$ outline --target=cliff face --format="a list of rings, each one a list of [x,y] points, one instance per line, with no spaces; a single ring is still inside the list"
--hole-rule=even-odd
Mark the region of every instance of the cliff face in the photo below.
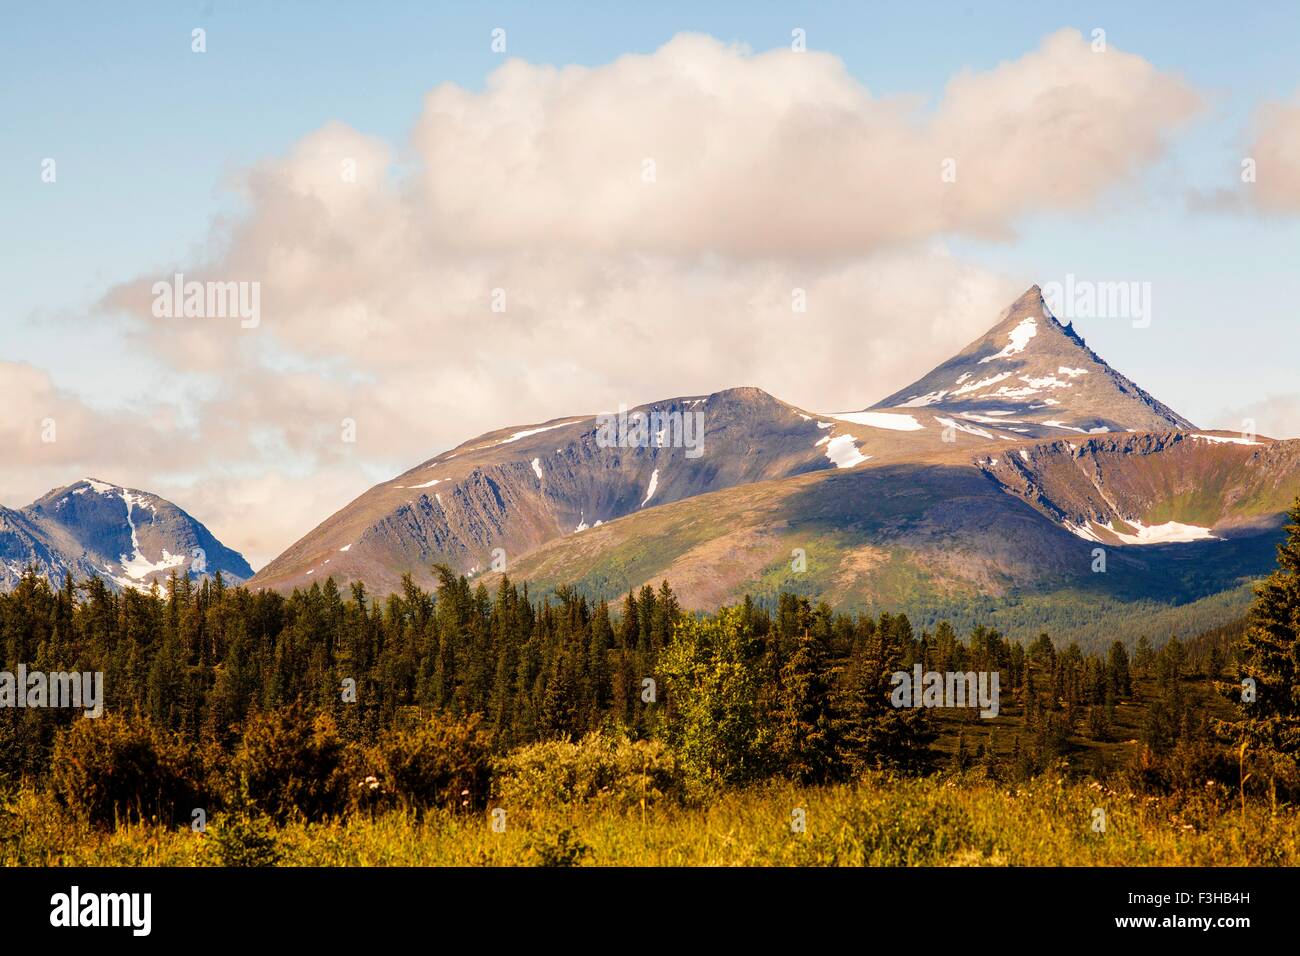
[[[1273,525],[1295,497],[1300,480],[1300,441],[1276,442],[1207,433],[1167,432],[1156,434],[1092,437],[1029,446],[1015,451],[977,459],[977,464],[1003,490],[1024,500],[1044,515],[1081,538],[1111,545],[1171,543],[1227,536],[1256,527]]]

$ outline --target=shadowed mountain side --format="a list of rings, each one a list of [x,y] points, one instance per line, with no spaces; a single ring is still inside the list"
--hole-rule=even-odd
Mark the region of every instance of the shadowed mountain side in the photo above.
[[[1243,583],[1271,569],[1283,508],[1300,488],[1294,459],[1300,442],[1279,449],[1161,440],[1161,436],[1111,436],[1089,440],[1095,450],[1064,442],[1023,447],[1030,464],[1063,480],[1042,482],[1032,503],[1007,486],[989,468],[957,460],[873,465],[740,488],[660,507],[542,547],[509,566],[510,577],[528,581],[537,593],[572,582],[591,596],[614,598],[628,589],[668,578],[687,608],[710,609],[750,594],[762,600],[786,590],[825,600],[839,609],[903,609],[923,620],[941,611],[950,619],[977,605],[996,620],[996,611],[1023,608],[1022,622],[1055,621],[1064,603],[1098,617],[1129,613],[1146,616],[1201,600],[1216,601],[1215,614],[1237,613],[1250,596]],[[1219,537],[1168,544],[1104,544],[1069,531],[1052,513],[1079,508],[1073,498],[1080,468],[1115,477],[1117,492],[1111,504],[1137,522],[1159,514],[1221,526]],[[1196,481],[1197,469],[1216,476],[1217,505],[1210,496],[1145,500],[1145,489],[1158,482]],[[1104,553],[1104,571],[1096,570],[1098,548]],[[1158,477],[1140,480],[1143,469]]]
[[[669,578],[685,606],[705,610],[735,600],[745,593],[765,593],[783,588],[812,591],[839,607],[904,602],[929,590],[946,595],[1003,594],[1015,588],[1075,585],[1089,570],[1092,545],[1055,525],[1025,503],[1005,494],[975,466],[950,464],[883,464],[847,472],[757,484],[681,502],[592,529],[580,540],[555,541],[514,563],[508,573],[544,588],[571,582],[613,598],[617,590]],[[795,572],[801,550],[806,569]],[[1121,566],[1135,560],[1121,555]]]

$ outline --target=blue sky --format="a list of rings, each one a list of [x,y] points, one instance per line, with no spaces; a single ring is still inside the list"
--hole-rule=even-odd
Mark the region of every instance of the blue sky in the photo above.
[[[227,187],[241,169],[288,151],[331,120],[392,145],[402,162],[426,92],[444,82],[479,92],[504,59],[488,46],[493,27],[508,29],[508,55],[535,64],[600,66],[628,53],[650,54],[684,30],[745,44],[757,52],[789,46],[791,28],[805,29],[810,49],[832,53],[874,96],[911,95],[932,109],[952,77],[1020,58],[1060,28],[1104,29],[1109,43],[1183,79],[1204,98],[1204,107],[1151,165],[1079,210],[1044,209],[1017,217],[1009,237],[937,236],[950,256],[1017,281],[1050,281],[1068,274],[1152,282],[1155,314],[1151,330],[1104,322],[1080,329],[1105,359],[1195,422],[1233,426],[1229,416],[1271,396],[1294,395],[1300,222],[1295,216],[1190,209],[1188,193],[1233,189],[1260,103],[1293,100],[1300,85],[1300,4],[979,3],[883,4],[695,3],[621,4],[213,3],[194,4],[27,3],[6,10],[0,55],[0,205],[11,240],[0,263],[6,305],[0,315],[0,360],[29,363],[93,408],[133,408],[164,401],[191,373],[125,343],[118,326],[99,315],[96,304],[112,286],[210,254],[212,222],[247,213]],[[365,462],[372,478],[405,460],[390,448]],[[48,156],[57,160],[57,184],[41,183],[40,164]],[[190,52],[190,30],[207,30],[207,54]],[[5,488],[0,499],[13,506],[28,489]],[[863,383],[862,405],[885,392]],[[179,465],[175,471],[201,481],[201,468]],[[441,434],[423,441],[430,456],[446,438]]]

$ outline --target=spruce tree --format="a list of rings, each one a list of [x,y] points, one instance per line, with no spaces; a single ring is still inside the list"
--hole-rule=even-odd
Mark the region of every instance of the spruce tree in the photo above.
[[[1116,639],[1111,646],[1107,662],[1109,683],[1116,697],[1122,698],[1131,695],[1132,689],[1128,655],[1122,643]]]
[[[1278,547],[1278,569],[1257,586],[1246,630],[1239,644],[1240,682],[1228,692],[1236,702],[1240,713],[1235,735],[1273,786],[1282,783],[1294,788],[1297,784],[1297,761],[1300,757],[1300,497],[1288,513],[1287,538]]]
[[[843,767],[839,752],[838,732],[831,712],[830,689],[825,654],[818,640],[806,630],[782,670],[781,695],[782,709],[776,727],[776,749],[784,772],[801,783],[821,783],[839,776]]]
[[[926,709],[920,708],[894,707],[891,700],[893,673],[900,671],[904,655],[900,635],[911,633],[905,617],[895,619],[883,613],[879,625],[872,636],[856,644],[844,674],[840,699],[842,751],[850,769],[856,773],[874,769],[896,769],[915,772],[925,768],[929,758],[928,746],[935,739]]]

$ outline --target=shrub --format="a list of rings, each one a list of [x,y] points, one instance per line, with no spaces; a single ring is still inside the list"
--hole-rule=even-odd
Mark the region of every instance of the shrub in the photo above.
[[[583,858],[591,853],[591,848],[581,840],[573,829],[565,827],[553,832],[532,837],[526,843],[531,865],[542,867],[575,867],[580,865]]]
[[[159,733],[144,719],[106,715],[96,719],[76,720],[71,727],[60,733],[55,743],[52,772],[53,789],[60,802],[96,827],[111,828],[117,823],[155,818],[166,824],[189,822],[192,809],[199,804],[200,764],[192,748]]]
[[[392,734],[374,749],[372,763],[376,773],[355,784],[362,802],[375,790],[380,790],[385,798],[417,812],[429,808],[482,809],[486,804],[490,788],[489,742],[479,728],[481,718],[476,714],[464,720],[447,715],[434,715],[421,725]]]
[[[523,809],[555,806],[559,804],[590,804],[620,810],[653,805],[665,800],[680,800],[682,786],[681,775],[672,752],[660,741],[630,741],[625,738],[593,733],[576,742],[562,740],[543,742],[516,750],[499,760],[497,766],[496,796],[506,807]]]
[[[249,719],[231,762],[231,776],[237,802],[282,822],[296,816],[311,820],[319,820],[341,812],[346,798],[346,779],[343,771],[344,745],[330,716],[323,713],[314,717],[299,707],[288,707],[253,716]]]
[[[264,818],[249,817],[243,814],[235,814],[221,818],[211,830],[212,838],[220,865],[228,867],[261,867],[274,866],[282,856],[276,841],[273,826]]]
[[[1141,748],[1130,764],[1118,777],[1121,785],[1146,793],[1177,794],[1195,794],[1203,792],[1207,787],[1226,790],[1237,790],[1238,778],[1237,764],[1221,749],[1206,739],[1179,739],[1167,753],[1160,754],[1148,747]]]

